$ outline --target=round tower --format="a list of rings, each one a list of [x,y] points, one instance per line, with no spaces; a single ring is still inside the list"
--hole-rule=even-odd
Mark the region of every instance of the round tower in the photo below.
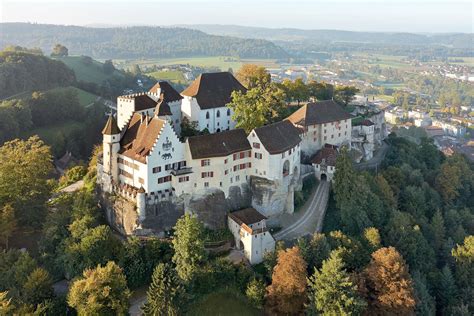
[[[146,216],[146,195],[145,191],[143,187],[142,187],[138,190],[136,198],[137,200],[137,206],[138,220],[140,224],[145,220]]]
[[[105,173],[111,176],[113,180],[118,181],[118,175],[117,154],[120,148],[120,131],[118,127],[115,119],[111,113],[108,119],[106,124],[102,132],[103,136],[103,169]]]

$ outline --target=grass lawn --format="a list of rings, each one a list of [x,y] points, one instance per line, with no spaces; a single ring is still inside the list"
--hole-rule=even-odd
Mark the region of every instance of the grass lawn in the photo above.
[[[27,133],[26,137],[33,135],[37,135],[44,141],[49,144],[54,144],[57,139],[58,135],[61,133],[66,136],[72,131],[76,129],[82,128],[82,124],[78,122],[72,121],[68,121],[66,122],[45,127],[37,128],[32,130]]]
[[[180,71],[157,71],[155,72],[147,73],[147,75],[152,77],[158,80],[162,80],[176,82],[186,82],[186,80],[182,72]]]
[[[168,58],[133,60],[114,60],[121,68],[126,69],[132,67],[132,65],[137,64],[141,67],[150,67],[154,65],[165,66],[163,65],[184,64],[188,64],[193,66],[208,67],[217,67],[226,72],[231,67],[235,72],[244,64],[251,63],[260,65],[271,68],[279,67],[279,65],[275,63],[275,59],[241,59],[237,57],[221,56],[213,56],[211,57]]]
[[[52,89],[50,90],[56,91],[60,91],[66,89],[72,89],[76,91],[80,102],[81,106],[87,106],[94,102],[98,98],[96,97],[98,96],[88,92],[75,87],[69,86],[71,87],[60,87]]]
[[[234,316],[255,315],[263,315],[262,312],[252,307],[248,301],[242,296],[238,295],[231,290],[222,290],[220,291],[214,292],[204,297],[196,302],[191,306],[188,314],[194,316],[199,316],[203,315],[210,316],[215,316],[222,315],[229,316],[236,315]]]
[[[79,81],[94,82],[92,83],[101,84],[105,80],[111,77],[116,76],[122,76],[121,72],[117,70],[112,74],[109,75],[104,73],[102,67],[103,64],[95,60],[90,64],[84,63],[81,56],[67,56],[69,57],[54,58],[63,62],[70,68],[75,72],[76,78]]]

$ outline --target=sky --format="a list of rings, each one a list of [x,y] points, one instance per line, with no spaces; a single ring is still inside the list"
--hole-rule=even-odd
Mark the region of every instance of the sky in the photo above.
[[[0,22],[29,22],[74,25],[152,25],[167,26],[179,24],[228,24],[277,28],[284,27],[307,29],[331,29],[361,31],[377,31],[431,33],[458,32],[472,33],[474,29],[474,0],[317,0],[146,0],[24,0],[0,0]]]

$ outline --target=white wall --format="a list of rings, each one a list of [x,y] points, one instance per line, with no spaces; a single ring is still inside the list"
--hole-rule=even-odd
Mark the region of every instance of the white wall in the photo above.
[[[188,118],[191,121],[198,122],[198,129],[201,131],[207,128],[210,133],[214,133],[218,131],[223,131],[229,129],[234,129],[236,123],[232,119],[233,112],[234,111],[230,110],[230,115],[227,115],[228,108],[225,106],[215,108],[207,109],[201,109],[198,104],[195,98],[184,96],[181,107],[183,116]],[[207,113],[210,116],[207,119]]]

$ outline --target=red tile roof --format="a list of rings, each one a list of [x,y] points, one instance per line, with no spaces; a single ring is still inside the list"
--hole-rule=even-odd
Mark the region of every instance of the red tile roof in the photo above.
[[[240,225],[244,224],[249,225],[268,219],[266,217],[253,208],[247,208],[245,209],[229,213],[229,217],[231,218]]]
[[[108,135],[119,134],[120,132],[116,121],[113,115],[109,115],[109,117],[103,130],[102,129],[102,134],[104,135]]]
[[[337,157],[338,155],[337,146],[329,145],[330,144],[325,144],[325,146],[321,149],[311,158],[311,162],[314,164],[321,164],[324,160],[326,164],[327,165],[331,166],[335,166],[336,164]]]

